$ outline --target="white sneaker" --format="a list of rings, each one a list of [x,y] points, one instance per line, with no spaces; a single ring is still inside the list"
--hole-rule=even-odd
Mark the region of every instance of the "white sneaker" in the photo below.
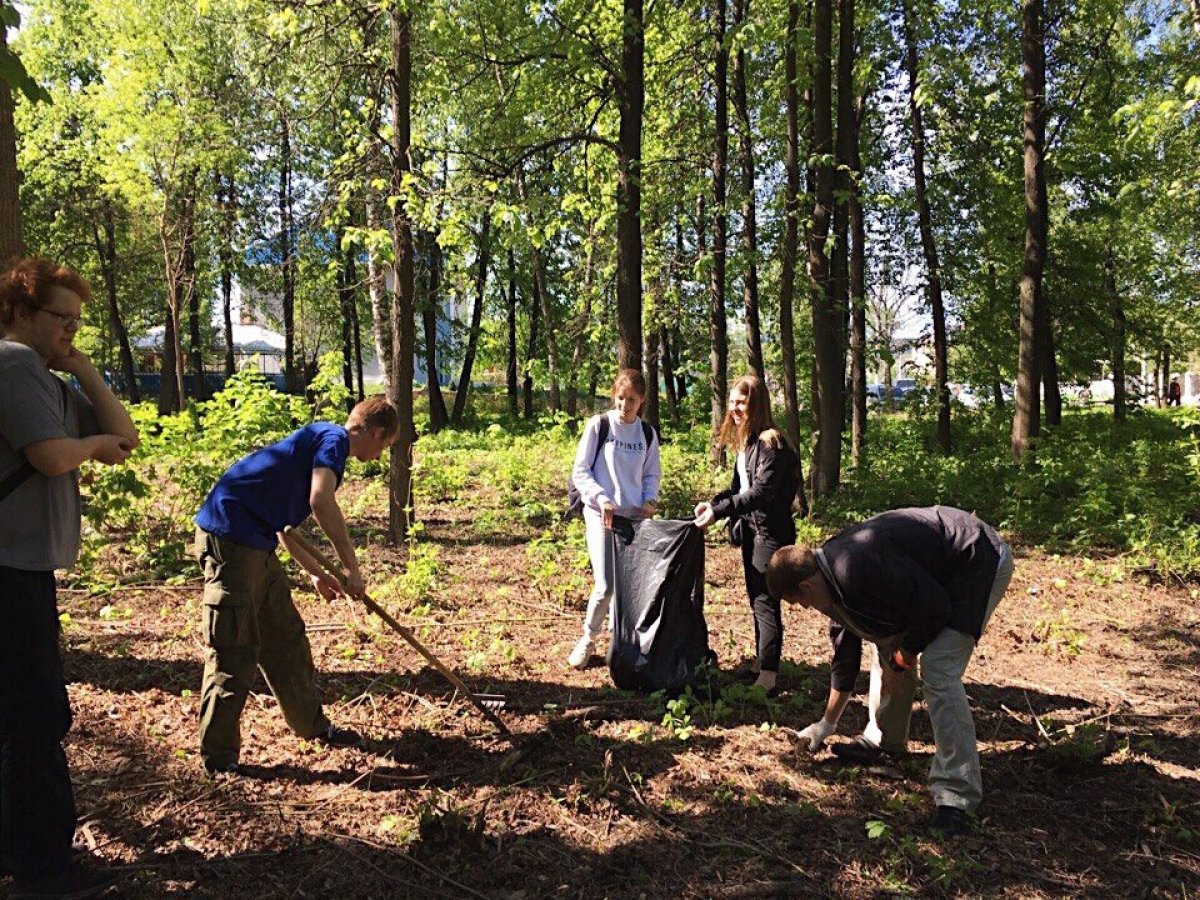
[[[586,668],[591,658],[594,647],[594,643],[592,639],[585,636],[580,639],[571,652],[568,658],[568,664],[575,669],[582,669]]]

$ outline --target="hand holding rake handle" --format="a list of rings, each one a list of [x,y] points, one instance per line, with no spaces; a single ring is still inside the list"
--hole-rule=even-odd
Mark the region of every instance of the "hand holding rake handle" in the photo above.
[[[474,694],[457,675],[421,644],[412,631],[401,624],[376,602],[364,594],[361,599],[365,606],[379,617],[393,630],[399,634],[479,710],[503,735],[510,735],[510,731],[503,721]],[[285,531],[333,577],[341,584],[345,584],[345,575],[342,570],[310,542],[296,529],[289,527]]]

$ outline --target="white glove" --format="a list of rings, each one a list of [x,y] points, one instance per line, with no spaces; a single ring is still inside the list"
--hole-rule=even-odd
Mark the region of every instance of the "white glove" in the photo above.
[[[821,748],[828,737],[836,732],[836,724],[830,723],[823,718],[805,728],[796,735],[798,739],[807,740],[809,744],[809,750],[814,753]]]

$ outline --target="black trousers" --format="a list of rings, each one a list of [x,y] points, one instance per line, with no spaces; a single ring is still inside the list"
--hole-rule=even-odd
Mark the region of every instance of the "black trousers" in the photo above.
[[[764,569],[760,571],[754,564],[754,546],[753,535],[746,528],[747,535],[741,546],[747,594],[754,617],[757,663],[759,670],[779,672],[783,635],[783,625],[780,601],[772,599],[768,594]]]
[[[59,627],[54,572],[26,571],[0,566],[0,856],[9,872],[17,878],[31,880],[64,868],[69,861],[76,820],[76,809],[65,755],[61,745],[72,721],[58,644]]]

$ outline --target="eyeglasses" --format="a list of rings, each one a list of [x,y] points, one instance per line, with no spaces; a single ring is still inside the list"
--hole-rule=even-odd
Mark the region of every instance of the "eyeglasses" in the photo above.
[[[58,319],[66,330],[77,330],[81,322],[81,318],[52,310],[51,309],[39,307],[36,311],[46,313]]]

